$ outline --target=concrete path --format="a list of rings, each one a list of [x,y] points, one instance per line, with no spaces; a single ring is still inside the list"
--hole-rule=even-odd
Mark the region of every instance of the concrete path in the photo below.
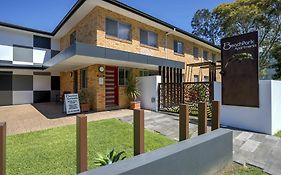
[[[76,117],[72,115],[73,116],[67,116],[63,113],[63,109],[61,104],[51,103],[42,103],[33,105],[28,104],[24,105],[2,106],[0,108],[0,122],[7,122],[7,135],[12,135],[16,134],[42,130],[56,127],[74,124],[76,123]],[[116,118],[127,116],[132,116],[134,111],[125,109],[123,110],[107,111],[103,112],[93,113],[87,113],[88,121],[93,121],[105,119]]]
[[[258,167],[262,169],[267,173],[275,175],[281,175],[281,139],[277,137],[249,132],[236,130],[233,130],[234,157],[234,161],[241,164],[249,164]],[[178,121],[178,116],[161,113],[157,113],[149,111],[145,111],[145,127],[150,130],[158,132],[173,139],[178,140]],[[190,136],[193,137],[197,136],[197,125],[195,119],[191,119],[190,128]],[[127,117],[121,118],[121,120],[127,122],[132,123],[133,119],[132,115]],[[208,127],[209,132],[211,127]]]

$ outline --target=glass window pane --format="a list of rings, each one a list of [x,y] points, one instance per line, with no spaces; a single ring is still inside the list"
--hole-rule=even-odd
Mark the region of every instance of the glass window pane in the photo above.
[[[71,32],[70,39],[70,45],[74,44],[76,41],[76,32],[75,30],[72,34]]]
[[[153,32],[148,32],[148,45],[155,47],[157,47],[157,34]]]
[[[199,82],[199,76],[198,75],[194,75],[194,82]]]
[[[119,78],[119,85],[125,85],[124,78],[124,69],[120,68],[119,69],[119,74],[118,72]]]
[[[80,72],[81,76],[80,75],[81,79],[81,88],[87,88],[87,70],[86,69],[82,69]]]
[[[181,54],[183,54],[183,43],[181,42],[177,42],[177,52]]]
[[[117,30],[118,25],[117,21],[112,20],[107,18],[106,21],[106,33],[107,35],[116,36],[117,38],[118,34],[118,28]]]
[[[122,39],[129,40],[130,40],[130,36],[131,26],[127,24],[119,23],[118,33],[118,37]]]
[[[208,60],[208,52],[207,51],[203,51],[203,58],[204,60]]]
[[[125,85],[129,84],[128,83],[128,79],[130,72],[130,70],[126,69],[125,72]]]
[[[209,80],[209,76],[204,76],[204,82],[208,82]]]
[[[196,58],[200,57],[199,56],[199,49],[197,47],[193,47],[193,56]]]
[[[147,31],[141,30],[140,31],[140,40],[141,44],[148,44],[148,35]]]
[[[176,52],[177,54],[178,50],[178,45],[177,41],[174,41],[174,52]]]
[[[212,54],[212,61],[215,62],[216,62],[216,54]]]

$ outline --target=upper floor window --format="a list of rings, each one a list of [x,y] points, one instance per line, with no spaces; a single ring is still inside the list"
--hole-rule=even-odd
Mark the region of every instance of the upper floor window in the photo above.
[[[198,59],[199,57],[199,49],[197,47],[193,47],[193,55],[195,59]]]
[[[208,60],[208,51],[205,51],[204,49],[203,54],[203,58],[204,60]]]
[[[174,52],[180,54],[184,54],[183,52],[184,48],[183,50],[184,45],[183,42],[178,41],[174,41]]]
[[[157,47],[158,45],[158,35],[156,33],[149,31],[141,29],[140,30],[140,43],[143,44],[154,47]]]
[[[216,54],[213,53],[212,56],[212,62],[216,62]]]
[[[76,31],[75,31],[71,33],[70,36],[70,45],[74,44],[76,41]]]
[[[127,40],[131,40],[131,25],[129,24],[123,23],[112,19],[106,18],[106,35],[113,36],[122,39]]]

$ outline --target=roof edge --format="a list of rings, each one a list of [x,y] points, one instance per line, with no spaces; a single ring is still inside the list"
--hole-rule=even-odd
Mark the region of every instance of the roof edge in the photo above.
[[[188,36],[202,42],[215,48],[221,50],[220,46],[218,46],[197,36],[190,33],[184,30],[166,22],[150,15],[130,6],[123,3],[117,0],[101,0],[103,1],[111,4],[124,9],[141,16],[150,20],[154,22],[158,23],[167,27],[180,33]],[[57,33],[63,26],[72,16],[86,1],[87,0],[78,0],[70,10],[60,22],[52,32],[48,32],[40,30],[38,30],[30,28],[17,25],[10,24],[8,23],[0,22],[0,26],[8,27],[26,31],[31,32],[42,34],[46,35],[55,36]]]

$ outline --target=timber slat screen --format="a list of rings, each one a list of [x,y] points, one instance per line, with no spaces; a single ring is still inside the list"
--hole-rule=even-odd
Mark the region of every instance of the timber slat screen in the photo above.
[[[180,104],[188,104],[190,110],[190,114],[197,115],[198,111],[198,103],[202,102],[206,102],[209,108],[213,97],[212,92],[213,88],[210,87],[214,84],[211,82],[185,82],[183,83],[159,83],[159,101],[158,106],[161,111],[176,112],[178,112]]]

